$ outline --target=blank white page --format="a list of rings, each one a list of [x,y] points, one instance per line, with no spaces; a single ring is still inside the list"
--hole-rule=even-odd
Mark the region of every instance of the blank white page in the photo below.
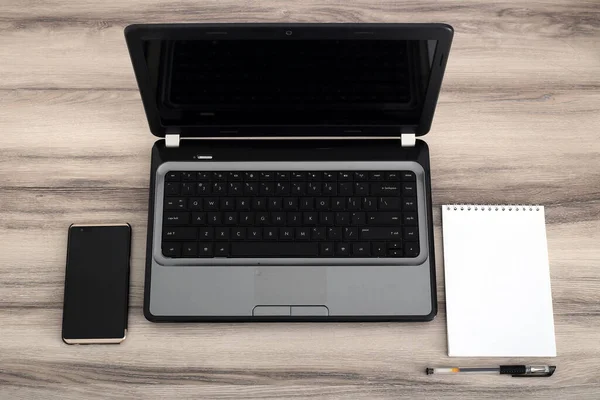
[[[447,322],[449,356],[486,357],[538,357],[556,356],[553,314],[544,211],[542,206],[443,205],[442,213],[443,245],[445,275]]]

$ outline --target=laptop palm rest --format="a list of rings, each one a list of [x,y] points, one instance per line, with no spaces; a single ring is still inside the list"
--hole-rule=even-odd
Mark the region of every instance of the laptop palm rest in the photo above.
[[[325,305],[327,302],[327,268],[320,266],[311,267],[309,266],[288,266],[282,267],[267,266],[255,268],[254,284],[255,288],[254,293],[255,306],[266,306],[270,305],[277,306],[285,305],[287,306],[298,305],[302,306],[313,305]]]

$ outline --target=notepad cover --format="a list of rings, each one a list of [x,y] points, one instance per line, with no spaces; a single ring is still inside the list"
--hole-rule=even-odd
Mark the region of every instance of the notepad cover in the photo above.
[[[481,357],[539,357],[556,356],[556,350],[544,210],[541,206],[444,205],[442,209],[442,220],[448,342],[449,356]]]

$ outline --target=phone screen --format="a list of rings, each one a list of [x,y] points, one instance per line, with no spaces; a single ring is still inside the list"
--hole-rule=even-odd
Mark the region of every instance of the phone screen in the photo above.
[[[123,225],[104,226],[72,225],[69,230],[66,271],[62,332],[64,341],[69,344],[82,343],[119,343],[125,338],[127,326],[130,246],[131,228],[127,223]]]

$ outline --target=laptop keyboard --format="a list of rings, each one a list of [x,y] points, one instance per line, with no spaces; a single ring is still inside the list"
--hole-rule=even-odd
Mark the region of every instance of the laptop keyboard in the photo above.
[[[162,254],[169,258],[300,258],[304,257],[413,258],[419,255],[419,244],[416,179],[413,171],[284,171],[280,172],[268,171],[172,171],[165,174],[162,237]]]

